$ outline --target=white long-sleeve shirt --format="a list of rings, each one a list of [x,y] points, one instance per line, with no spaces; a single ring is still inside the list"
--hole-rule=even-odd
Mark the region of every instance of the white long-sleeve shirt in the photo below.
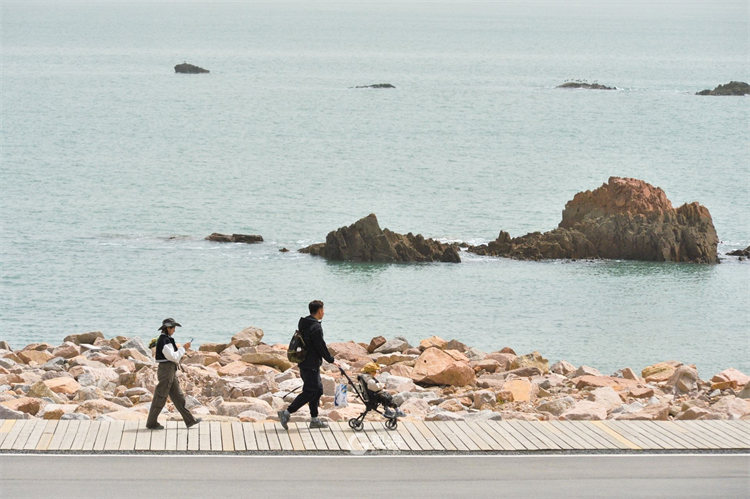
[[[184,347],[181,347],[175,351],[174,346],[168,343],[163,346],[162,352],[164,356],[167,360],[165,361],[170,361],[178,364],[185,353]]]

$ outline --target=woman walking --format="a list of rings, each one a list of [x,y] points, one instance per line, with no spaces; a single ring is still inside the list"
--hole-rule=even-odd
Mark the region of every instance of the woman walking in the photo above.
[[[159,329],[161,333],[157,341],[155,356],[158,367],[157,375],[158,383],[155,390],[146,425],[148,429],[155,430],[164,429],[157,419],[166,402],[168,396],[182,416],[185,423],[188,428],[199,423],[201,419],[195,418],[185,406],[185,398],[176,376],[180,361],[186,350],[191,347],[190,341],[178,348],[172,336],[177,328],[182,326],[171,318],[166,318]]]

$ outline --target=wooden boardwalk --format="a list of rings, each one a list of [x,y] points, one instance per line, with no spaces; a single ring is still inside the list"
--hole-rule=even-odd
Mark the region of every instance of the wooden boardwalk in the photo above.
[[[750,420],[679,421],[571,421],[531,422],[516,420],[474,422],[417,422],[401,421],[395,431],[387,431],[381,422],[365,422],[365,431],[355,432],[345,423],[331,423],[328,429],[309,429],[305,423],[290,423],[288,432],[277,423],[248,423],[207,421],[187,430],[182,422],[168,421],[165,430],[152,431],[145,428],[145,421],[110,421],[32,420],[0,420],[0,452],[82,452],[89,453],[106,452],[129,453],[147,452],[244,453],[302,453],[431,453],[452,452],[469,453],[597,451],[647,451],[750,450]]]

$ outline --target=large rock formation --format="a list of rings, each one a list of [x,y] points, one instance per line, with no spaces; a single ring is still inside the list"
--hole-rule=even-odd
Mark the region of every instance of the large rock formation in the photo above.
[[[404,235],[393,232],[387,229],[381,229],[374,214],[370,214],[347,227],[342,227],[335,231],[328,233],[325,243],[314,244],[298,251],[324,257],[331,260],[363,262],[445,262],[456,263],[461,262],[457,245],[441,243],[432,239],[426,239],[420,234],[414,235],[410,233]]]
[[[696,95],[726,96],[740,96],[750,94],[750,84],[744,82],[732,81],[723,85],[719,85],[712,90],[707,89],[697,92]]]
[[[209,73],[210,71],[200,67],[184,62],[181,64],[179,64],[174,67],[176,73],[193,74],[205,73]]]
[[[496,240],[486,245],[474,246],[468,249],[476,254],[525,259],[595,258],[710,263],[718,263],[717,250],[718,238],[708,209],[696,202],[685,204],[674,210],[663,190],[640,180],[629,178],[610,177],[609,181],[597,189],[576,194],[566,205],[558,228],[545,233],[536,232],[512,239],[507,232],[501,232]]]

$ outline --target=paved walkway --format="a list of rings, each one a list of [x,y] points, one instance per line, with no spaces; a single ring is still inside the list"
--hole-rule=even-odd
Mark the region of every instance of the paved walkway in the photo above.
[[[31,452],[194,452],[205,453],[226,452],[281,453],[287,452],[312,453],[324,452],[361,454],[366,452],[435,453],[451,452],[478,453],[553,451],[643,451],[750,450],[750,421],[573,421],[531,422],[515,420],[477,422],[400,422],[396,430],[388,431],[381,422],[365,422],[364,431],[355,432],[345,423],[331,423],[329,430],[309,429],[305,423],[290,423],[288,432],[275,422],[251,423],[207,421],[187,430],[182,422],[168,421],[165,430],[151,431],[145,428],[145,421],[64,421],[31,419],[27,420],[0,420],[0,452],[26,451]]]

